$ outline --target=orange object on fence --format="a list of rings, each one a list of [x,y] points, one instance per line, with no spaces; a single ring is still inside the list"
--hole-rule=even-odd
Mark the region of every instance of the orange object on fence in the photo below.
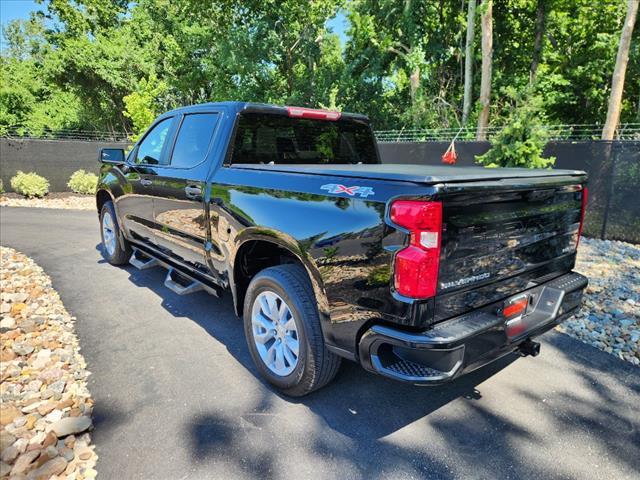
[[[457,156],[455,148],[454,139],[451,143],[445,152],[442,157],[442,162],[446,164],[455,164],[457,159]]]

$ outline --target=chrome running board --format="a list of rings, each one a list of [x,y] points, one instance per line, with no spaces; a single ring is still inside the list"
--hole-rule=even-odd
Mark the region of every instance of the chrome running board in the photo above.
[[[190,275],[185,268],[181,268],[174,262],[164,258],[156,257],[153,253],[142,250],[135,245],[134,251],[130,260],[130,264],[141,270],[143,270],[158,266],[165,268],[168,270],[164,285],[178,295],[185,295],[200,291],[204,291],[217,297],[221,297],[221,287],[209,282],[204,279],[199,279],[194,275]]]
[[[157,259],[147,255],[143,252],[137,249],[134,249],[129,261],[130,264],[140,270],[143,270],[160,266],[160,264]]]
[[[205,286],[200,282],[178,271],[173,268],[169,268],[165,280],[164,285],[178,295],[185,295],[197,292],[205,289]]]

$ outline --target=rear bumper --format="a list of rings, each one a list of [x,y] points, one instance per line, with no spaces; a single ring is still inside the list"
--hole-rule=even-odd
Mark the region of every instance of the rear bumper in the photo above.
[[[408,332],[386,326],[376,325],[367,330],[361,338],[359,345],[360,362],[365,369],[397,380],[418,384],[428,385],[445,383],[516,350],[528,339],[544,333],[574,313],[581,303],[582,293],[588,282],[587,277],[572,272],[522,292],[529,295],[530,300],[525,314],[515,320],[518,324],[517,330],[511,326],[508,334],[505,320],[499,313],[504,301],[492,304],[480,309],[440,323],[423,332]]]

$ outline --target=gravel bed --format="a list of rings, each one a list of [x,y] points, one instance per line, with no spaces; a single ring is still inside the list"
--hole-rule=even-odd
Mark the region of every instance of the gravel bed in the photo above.
[[[14,479],[90,479],[95,477],[97,456],[88,431],[93,427],[91,418],[93,403],[86,382],[88,373],[74,330],[74,319],[65,309],[45,272],[30,259],[10,248],[0,247],[0,399],[0,477]]]
[[[48,208],[61,209],[86,210],[96,210],[96,204],[94,195],[83,195],[64,192],[54,192],[49,194],[42,198],[26,198],[20,195],[13,193],[7,193],[0,195],[0,206],[21,207]]]
[[[571,336],[633,364],[640,365],[640,246],[622,242],[581,238],[576,270],[589,278],[589,285],[586,290],[583,307],[575,316],[559,325],[557,329]]]

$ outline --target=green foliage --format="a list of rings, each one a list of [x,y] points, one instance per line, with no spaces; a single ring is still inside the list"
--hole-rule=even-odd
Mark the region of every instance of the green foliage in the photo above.
[[[513,89],[507,89],[506,93],[513,101],[510,113],[505,120],[505,124],[498,134],[491,139],[491,149],[483,155],[476,157],[477,162],[488,167],[515,167],[538,168],[551,168],[555,162],[555,157],[543,158],[542,153],[548,139],[548,133],[543,124],[543,103],[542,98],[534,93],[529,89],[522,95],[517,95]]]
[[[95,194],[98,180],[97,174],[87,172],[81,169],[72,174],[67,185],[72,192],[82,194]]]
[[[390,284],[391,278],[391,270],[388,265],[384,265],[375,268],[371,270],[367,277],[367,285],[373,287],[377,287],[386,286]]]
[[[56,130],[76,126],[80,120],[82,108],[79,99],[74,93],[62,89],[49,81],[43,74],[43,61],[50,53],[50,47],[44,39],[44,25],[39,19],[33,19],[28,21],[14,21],[9,24],[4,32],[8,45],[7,49],[0,58],[0,70],[2,77],[0,84],[0,134],[5,132],[9,126],[41,134],[44,130]]]
[[[134,142],[144,133],[161,111],[161,104],[159,101],[167,92],[167,86],[165,82],[159,81],[156,75],[152,74],[148,79],[143,79],[139,82],[135,91],[123,98],[125,109],[123,113],[126,117],[131,119],[134,133],[129,139]]]
[[[242,2],[187,0],[176,2],[165,0],[48,0],[27,20],[10,22],[4,29],[5,44],[0,57],[0,135],[10,127],[39,132],[72,128],[141,133],[156,113],[178,106],[209,101],[240,100],[327,108],[368,113],[375,128],[458,128],[462,109],[466,1],[318,0],[312,2],[248,0]],[[550,123],[603,123],[619,37],[626,6],[626,0],[494,0],[494,41],[491,122],[500,126],[512,113],[512,101],[505,101],[501,92],[508,88],[523,91],[529,83],[538,3],[544,1],[547,13],[537,77],[537,91],[545,100],[542,111]],[[622,123],[640,120],[640,28],[636,27],[631,45],[621,115]],[[341,10],[350,21],[345,44],[327,26],[327,22]],[[480,80],[480,27],[475,29],[473,97],[477,99]],[[478,19],[483,7],[482,1],[477,10]],[[469,124],[478,113],[472,111]]]
[[[16,175],[10,179],[11,186],[14,191],[28,198],[35,197],[43,197],[49,192],[49,182],[43,177],[38,175],[34,172],[25,173],[19,170]]]
[[[5,193],[4,188],[3,182],[1,178],[0,181],[0,194],[1,194]]]
[[[327,261],[334,259],[337,255],[339,251],[339,247],[327,247],[323,249],[324,255]]]

